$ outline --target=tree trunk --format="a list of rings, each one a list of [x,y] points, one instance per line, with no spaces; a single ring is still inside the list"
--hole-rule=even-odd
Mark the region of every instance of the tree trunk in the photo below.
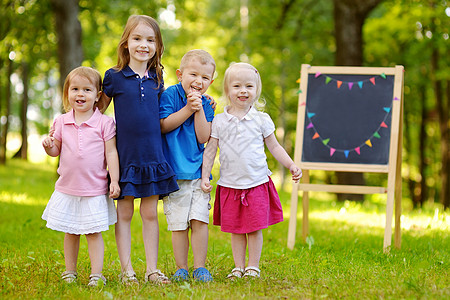
[[[419,148],[419,172],[421,177],[420,184],[420,192],[418,196],[413,198],[418,205],[416,206],[422,207],[426,201],[428,197],[428,188],[426,180],[426,174],[427,164],[425,158],[425,151],[427,143],[427,138],[428,136],[426,130],[427,121],[427,116],[428,112],[426,108],[426,87],[421,85],[420,89],[421,103],[421,118],[420,125]]]
[[[11,83],[10,78],[13,72],[13,61],[8,58],[8,62],[6,78],[5,107],[5,125],[4,123],[0,141],[0,164],[4,165],[6,162],[6,152],[7,136],[9,129],[9,116],[11,113]]]
[[[27,111],[29,99],[28,97],[29,81],[29,68],[28,64],[24,62],[22,65],[22,80],[24,88],[23,93],[20,112],[21,128],[21,134],[22,142],[21,146],[18,151],[14,154],[13,158],[19,158],[27,161],[28,144],[27,125]]]
[[[376,7],[382,0],[333,0],[334,4],[335,37],[336,41],[336,50],[335,63],[339,66],[361,66],[363,63],[363,43],[362,28],[365,20],[370,11]],[[365,181],[362,173],[336,172],[337,179],[339,184],[364,185]],[[356,194],[338,194],[338,200],[342,201],[346,199],[357,201],[364,201],[364,195]]]
[[[73,69],[81,65],[83,59],[83,55],[81,34],[82,32],[81,25],[78,19],[79,7],[79,0],[50,0],[55,14],[56,25],[55,23],[58,40],[58,53],[60,76],[60,90],[62,91],[64,80],[68,73]]]

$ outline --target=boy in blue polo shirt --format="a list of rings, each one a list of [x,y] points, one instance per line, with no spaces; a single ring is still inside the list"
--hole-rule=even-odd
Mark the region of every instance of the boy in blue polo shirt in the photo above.
[[[215,70],[215,61],[209,53],[203,50],[191,50],[184,55],[180,64],[180,68],[176,72],[179,83],[168,88],[162,94],[160,100],[160,114],[161,130],[163,134],[163,149],[167,160],[175,172],[180,189],[163,199],[168,228],[172,233],[172,241],[177,270],[171,280],[178,281],[189,279],[188,264],[189,240],[189,229],[191,229],[191,242],[194,259],[194,266],[193,279],[206,282],[212,281],[212,276],[205,266],[208,243],[208,230],[210,202],[210,194],[202,191],[200,186],[204,145],[209,139],[214,112],[207,98],[203,95],[212,83]]]

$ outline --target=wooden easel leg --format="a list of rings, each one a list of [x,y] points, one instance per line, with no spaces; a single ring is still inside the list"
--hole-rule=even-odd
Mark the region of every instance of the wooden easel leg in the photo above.
[[[291,195],[291,207],[289,224],[288,233],[288,238],[287,247],[292,250],[293,250],[295,243],[296,231],[297,221],[297,217],[298,195],[298,183],[293,183]]]
[[[302,227],[302,234],[303,242],[306,242],[306,239],[309,233],[309,194],[308,190],[303,192],[302,203],[303,212]],[[303,173],[303,179],[302,177],[303,182],[308,183],[310,182],[309,174],[309,170],[305,170]]]
[[[389,252],[391,244],[392,232],[392,221],[393,213],[394,199],[394,195],[393,191],[389,191],[389,186],[388,188],[387,200],[386,209],[386,217],[385,230],[383,248],[384,253],[385,253]]]

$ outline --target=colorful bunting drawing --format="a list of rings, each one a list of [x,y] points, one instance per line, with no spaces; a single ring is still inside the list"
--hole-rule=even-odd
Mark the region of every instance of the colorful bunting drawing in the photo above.
[[[340,149],[332,146],[332,139],[329,137],[322,137],[317,130],[312,119],[317,114],[313,112],[309,112],[306,108],[306,112],[309,122],[306,128],[314,130],[314,134],[311,140],[319,139],[322,143],[322,144],[330,149],[330,157],[334,155],[337,152],[343,153],[347,159],[352,151],[353,151],[360,155],[361,153],[361,147],[367,146],[371,148],[373,147],[372,140],[374,138],[380,139],[382,137],[382,133],[379,132],[383,128],[388,128],[388,125],[386,124],[386,120],[390,113],[392,107],[383,107],[385,114],[384,118],[379,125],[379,126],[370,137],[363,140],[359,146],[349,149]]]
[[[336,82],[336,85],[338,89],[340,89],[342,85],[347,85],[350,91],[351,90],[352,90],[353,85],[356,84],[358,85],[360,89],[362,89],[365,82],[370,82],[374,85],[376,85],[376,78],[379,77],[383,79],[387,79],[385,73],[375,76],[365,80],[354,82],[348,82],[340,80],[338,80],[328,75],[323,74],[319,72],[316,72],[314,76],[317,78],[321,76],[325,76],[325,84],[328,84],[333,81]],[[397,97],[393,100],[399,100]]]

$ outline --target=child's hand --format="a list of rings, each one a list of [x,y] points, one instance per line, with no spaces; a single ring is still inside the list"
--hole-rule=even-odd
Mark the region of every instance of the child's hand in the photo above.
[[[110,185],[110,190],[109,197],[111,198],[115,198],[119,197],[120,193],[120,188],[118,183],[116,182],[111,182]]]
[[[302,177],[302,173],[301,169],[294,164],[293,163],[290,167],[290,171],[292,175],[292,180],[297,183],[300,179]]]
[[[46,137],[43,141],[42,144],[44,148],[50,148],[54,147],[54,139],[56,139],[52,136],[50,136]]]
[[[187,95],[187,102],[186,106],[193,112],[197,112],[197,111],[201,110],[202,106],[202,101],[201,94],[198,92],[192,92]]]
[[[203,192],[208,193],[212,191],[212,185],[210,184],[210,180],[208,179],[203,179],[202,177],[201,184],[201,190],[202,188]]]
[[[217,104],[217,102],[215,102],[214,98],[211,96],[207,94],[204,94],[205,97],[209,100],[210,100],[210,104],[213,110],[215,111]]]

